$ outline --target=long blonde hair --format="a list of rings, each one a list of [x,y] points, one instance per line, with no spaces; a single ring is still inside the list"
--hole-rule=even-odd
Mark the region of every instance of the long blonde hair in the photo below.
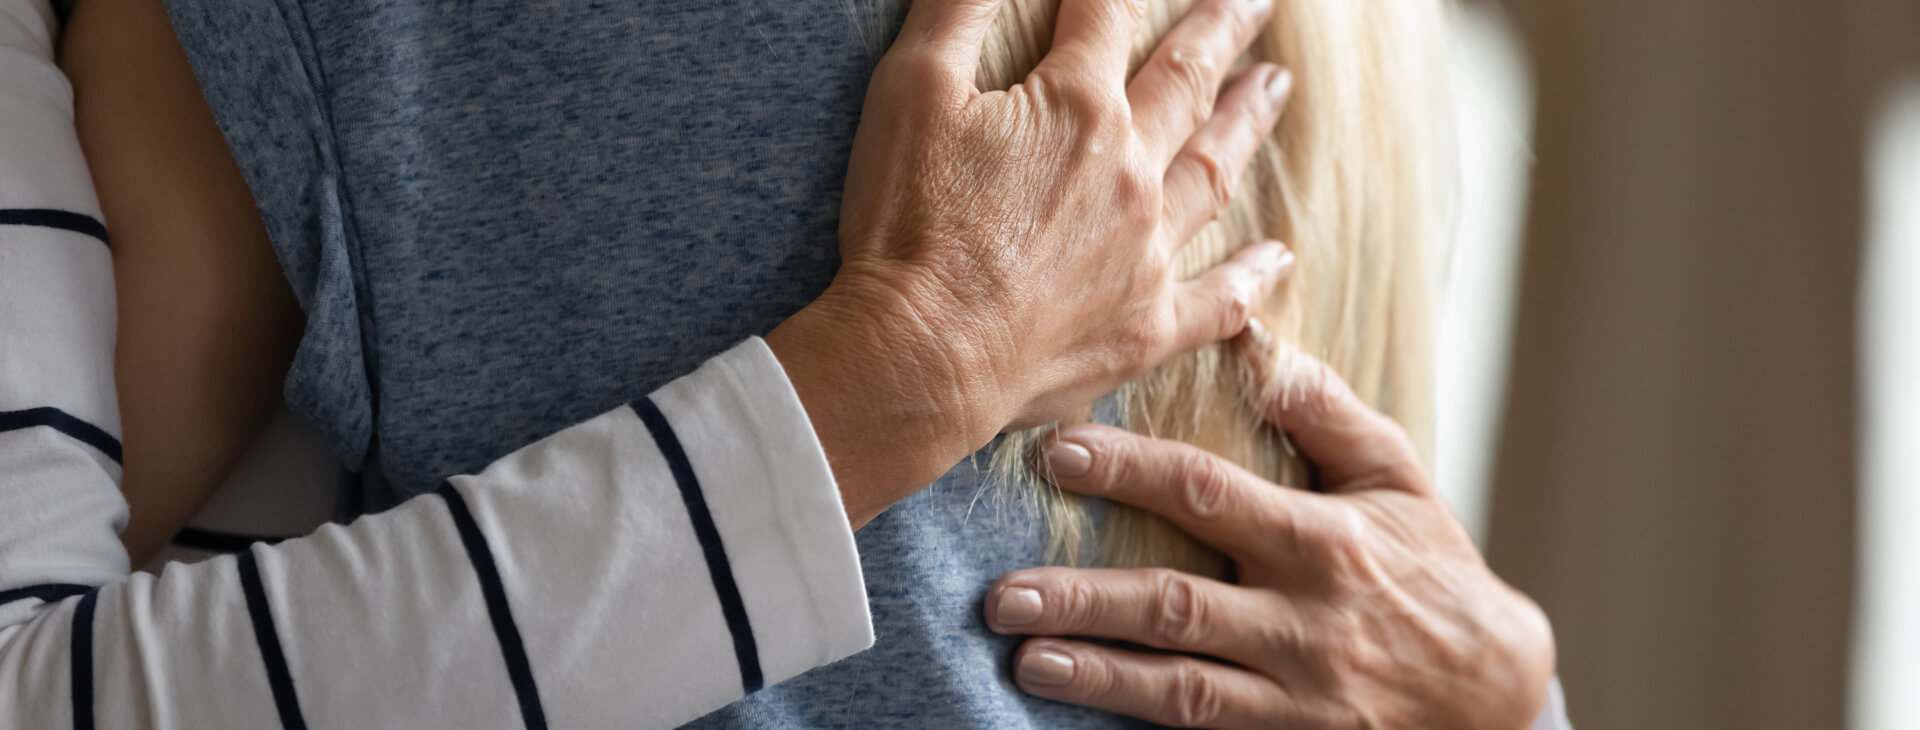
[[[1273,17],[1242,62],[1271,61],[1294,71],[1295,89],[1284,119],[1253,160],[1229,207],[1188,245],[1177,263],[1183,277],[1202,273],[1248,243],[1277,237],[1299,257],[1289,283],[1255,314],[1268,330],[1298,350],[1324,359],[1351,384],[1358,395],[1405,426],[1425,454],[1430,454],[1432,413],[1427,263],[1448,226],[1452,129],[1444,77],[1443,0],[1276,0]],[[1251,406],[1244,365],[1224,346],[1214,346],[1170,361],[1114,394],[1119,422],[1129,430],[1200,445],[1284,486],[1308,487],[1306,468]],[[1034,471],[1031,453],[1048,428],[1008,434],[996,445],[990,469],[1021,496],[1032,495],[1050,527],[1050,559],[1062,563],[1125,567],[1164,566],[1217,576],[1229,569],[1223,558],[1155,515],[1113,504],[1096,526],[1083,499],[1060,492]],[[1046,50],[1059,0],[1008,0],[986,47],[977,79],[983,89],[1005,89],[1025,78]],[[1196,0],[1152,0],[1135,43],[1135,70]]]

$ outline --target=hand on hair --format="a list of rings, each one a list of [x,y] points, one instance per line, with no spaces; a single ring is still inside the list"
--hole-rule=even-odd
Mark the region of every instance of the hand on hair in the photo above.
[[[1016,681],[1030,693],[1181,727],[1250,728],[1526,728],[1544,700],[1555,662],[1550,626],[1537,606],[1494,576],[1431,485],[1402,429],[1369,408],[1323,363],[1304,356],[1284,357],[1269,415],[1316,466],[1324,493],[1285,490],[1204,451],[1097,425],[1065,429],[1045,451],[1061,488],[1148,508],[1229,555],[1238,567],[1238,585],[1165,570],[1086,570],[1043,568],[1007,574],[987,596],[986,620],[999,633],[1114,639],[1176,653],[1149,653],[1068,638],[1030,638],[1016,654]]]
[[[1285,274],[1292,255],[1277,241],[1255,245],[1201,278],[1178,282],[1172,264],[1176,252],[1225,205],[1250,157],[1277,122],[1291,87],[1291,75],[1268,63],[1250,68],[1221,89],[1226,71],[1253,40],[1271,12],[1270,0],[1204,0],[1129,83],[1128,60],[1143,4],[1134,0],[1063,0],[1050,51],[1024,82],[1006,91],[981,92],[974,83],[982,46],[1001,3],[996,0],[917,0],[893,46],[874,73],[850,162],[841,226],[843,265],[826,295],[767,337],[787,369],[832,462],[855,526],[929,481],[1001,431],[1053,421],[1173,355],[1231,337]]]

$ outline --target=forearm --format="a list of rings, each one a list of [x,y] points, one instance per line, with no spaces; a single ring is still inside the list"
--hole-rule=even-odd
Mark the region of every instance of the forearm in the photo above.
[[[51,12],[31,0],[2,0],[0,38],[0,182],[0,496],[0,727],[255,727],[304,716],[315,726],[498,725],[542,715],[558,726],[673,727],[757,688],[856,651],[872,642],[854,543],[828,469],[799,404],[770,352],[751,342],[637,402],[537,443],[398,509],[274,546],[152,575],[131,573],[116,535],[125,519],[112,371],[113,268],[73,133],[67,89],[53,65]]]
[[[93,711],[102,727],[263,725],[296,712],[314,726],[499,725],[507,718],[544,717],[554,726],[674,727],[757,689],[863,649],[873,642],[853,540],[821,450],[769,350],[752,340],[647,397],[541,441],[397,509],[248,553],[126,578],[124,567],[60,544],[113,544],[98,505],[116,506],[108,474],[86,480],[85,447],[49,430],[24,431],[0,442],[6,503],[0,538],[9,555],[36,554],[51,559],[15,571],[0,565],[0,724],[60,728],[60,719]],[[69,666],[99,689],[91,703],[76,707]]]
[[[113,240],[112,253],[120,323],[114,354],[126,454],[123,487],[132,515],[122,539],[138,566],[179,530],[230,470],[281,402],[282,382],[302,329],[302,318],[269,243],[244,180],[230,156],[161,6],[154,0],[89,0],[78,4],[61,38],[60,61],[75,90],[74,120]]]
[[[843,275],[825,296],[772,331],[766,339],[792,383],[830,462],[851,524],[858,529],[896,502],[928,484],[990,440],[1005,424],[993,400],[993,382],[969,382],[980,377],[981,366],[952,350],[957,338],[944,338],[938,324],[927,321],[906,303],[906,296]]]

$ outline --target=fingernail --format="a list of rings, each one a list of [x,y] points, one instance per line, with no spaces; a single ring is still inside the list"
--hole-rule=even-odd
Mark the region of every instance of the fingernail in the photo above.
[[[1077,477],[1085,475],[1091,468],[1091,452],[1083,446],[1069,441],[1056,440],[1045,449],[1046,460],[1054,475],[1064,477]]]
[[[1250,319],[1247,328],[1233,341],[1236,350],[1245,366],[1242,381],[1243,395],[1250,403],[1259,404],[1271,403],[1273,394],[1271,379],[1274,371],[1273,361],[1278,351],[1278,341],[1273,333],[1257,317]],[[1288,444],[1290,454],[1292,447]]]
[[[1042,649],[1027,652],[1022,658],[1016,670],[1016,677],[1024,684],[1043,687],[1057,687],[1064,686],[1071,682],[1075,671],[1075,663],[1070,657],[1055,651]]]
[[[1295,260],[1293,252],[1283,244],[1277,241],[1267,243],[1268,249],[1255,263],[1254,268],[1265,277],[1269,278],[1291,267]]]
[[[1273,264],[1273,268],[1269,271],[1276,274],[1282,274],[1290,270],[1295,262],[1296,258],[1291,250],[1283,250]]]
[[[1276,348],[1274,336],[1257,316],[1249,319],[1247,326],[1233,341],[1236,350],[1248,367],[1245,372],[1245,380],[1242,384],[1250,398],[1257,399],[1264,392],[1266,379],[1270,369],[1267,364]]]
[[[1038,591],[1030,588],[1011,588],[1002,591],[996,607],[996,623],[1003,627],[1014,628],[1028,625],[1039,619],[1043,609],[1042,597]]]
[[[1246,330],[1241,335],[1242,344],[1256,352],[1264,352],[1272,349],[1273,337],[1271,333],[1259,319],[1250,317]]]
[[[1291,70],[1283,67],[1273,74],[1266,84],[1266,90],[1269,98],[1276,102],[1283,102],[1287,100],[1293,88],[1294,77]]]

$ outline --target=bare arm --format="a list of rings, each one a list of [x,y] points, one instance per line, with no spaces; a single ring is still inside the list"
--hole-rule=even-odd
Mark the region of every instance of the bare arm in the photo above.
[[[183,516],[239,452],[273,402],[294,321],[250,205],[152,0],[96,0],[82,11],[68,49],[108,215],[125,248],[109,259],[69,126],[72,97],[48,61],[52,22],[45,0],[0,0],[30,22],[1,24],[0,115],[27,109],[21,136],[0,134],[0,208],[17,229],[0,231],[0,486],[0,724],[8,727],[287,726],[500,726],[676,726],[771,683],[843,657],[873,643],[850,529],[921,482],[891,463],[944,471],[939,456],[1141,369],[1147,356],[1218,329],[1235,310],[1223,281],[1175,286],[1164,269],[1166,233],[1149,236],[1162,186],[1134,169],[1140,157],[1166,158],[1171,133],[1137,141],[1119,102],[1127,36],[1115,0],[1081,0],[1055,45],[1063,59],[1028,94],[967,97],[960,93],[994,4],[945,0],[915,3],[890,85],[912,92],[914,75],[943,78],[939,113],[967,123],[957,139],[933,148],[910,116],[935,107],[924,88],[872,122],[859,191],[923,195],[903,201],[865,199],[854,211],[854,273],[816,315],[782,327],[784,354],[752,339],[648,396],[543,440],[392,510],[236,556],[130,576],[117,534],[125,511],[106,348],[114,328],[108,269],[123,269],[127,325],[120,367],[134,438],[178,488],[152,477],[132,495],[175,504]],[[1004,208],[990,223],[1029,219],[1032,207],[1093,219],[1128,236],[1091,235],[1064,218],[1008,241],[961,212],[911,216],[945,197],[939,181],[913,180],[913,169],[966,171],[967,202]],[[876,391],[877,377],[833,397],[831,374],[859,365],[862,353],[926,386],[919,392],[982,400],[900,413],[885,405],[915,394]],[[1104,276],[1038,284],[1104,287],[1098,296],[1033,296],[1001,273],[1083,270],[1082,260],[1105,262]],[[993,165],[1063,148],[1069,140],[1072,164],[1011,179]],[[900,343],[924,337],[942,358],[922,366]],[[903,330],[833,331],[834,321],[908,323]],[[1223,278],[1255,283],[1276,273],[1242,262]],[[917,149],[939,149],[952,164],[912,165],[906,157]],[[1093,316],[1088,340],[1056,341],[1055,333]],[[871,444],[864,450],[822,448],[815,422],[839,445]],[[1116,195],[1135,212],[1118,223],[1107,212]],[[1110,353],[1100,345],[1113,330],[1133,335]],[[1105,142],[1125,137],[1130,150],[1120,163]],[[961,382],[941,383],[943,364],[960,364]],[[948,444],[902,438],[917,433],[952,434]],[[1097,81],[1077,64],[1103,58]],[[1051,363],[1098,362],[1069,372]],[[1005,388],[967,388],[992,377]],[[1008,270],[979,274],[985,260]]]
[[[59,61],[74,87],[76,125],[111,234],[119,320],[115,367],[124,433],[125,469],[122,487],[132,515],[122,539],[135,566],[142,565],[188,521],[249,446],[281,402],[281,387],[304,320],[280,269],[246,185],[223,140],[159,0],[86,0],[78,5],[63,36]]]
[[[844,268],[822,298],[766,338],[789,372],[830,455],[851,523],[861,525],[1009,427],[1046,423],[1174,353],[1234,335],[1285,272],[1282,246],[1264,244],[1193,282],[1176,281],[1169,260],[1222,204],[1214,179],[1244,163],[1246,153],[1216,149],[1218,136],[1266,134],[1278,116],[1279,97],[1221,109],[1211,135],[1195,133],[1213,103],[1212,82],[1168,83],[1128,96],[1125,64],[1136,16],[1111,13],[1111,0],[1082,0],[1064,8],[1057,43],[1068,50],[1013,91],[984,94],[973,87],[973,63],[998,3],[933,3],[909,16],[902,38],[876,72],[850,166],[842,230]],[[242,179],[225,147],[158,0],[88,0],[74,17],[62,53],[77,90],[80,129],[110,226],[127,241],[114,257],[123,314],[117,367],[128,440],[126,491],[133,517],[124,539],[137,564],[184,524],[272,415],[301,322]],[[955,276],[946,269],[979,256],[967,246],[1030,239],[1019,259],[991,255],[994,271]],[[1016,179],[1018,193],[983,201],[972,190]],[[1223,27],[1206,31],[1236,53],[1252,38]],[[1275,72],[1265,68],[1235,82],[1249,89]],[[1090,253],[1080,241],[1113,241],[1111,251]],[[1059,207],[1124,215],[1059,216]],[[1266,11],[1248,10],[1239,27],[1255,27]],[[1029,170],[1016,162],[1037,156],[1050,164]],[[891,396],[847,399],[854,392]]]

